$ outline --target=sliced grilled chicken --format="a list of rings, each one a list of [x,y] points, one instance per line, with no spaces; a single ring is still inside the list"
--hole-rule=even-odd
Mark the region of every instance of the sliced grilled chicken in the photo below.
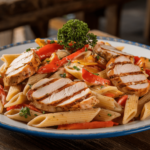
[[[139,66],[133,64],[130,56],[125,56],[119,55],[121,56],[116,56],[109,61],[106,67],[107,71],[107,75],[108,77],[117,88],[121,91],[127,94],[135,94],[139,96],[142,96],[147,93],[149,88],[149,84],[147,79],[145,75]]]
[[[32,50],[30,50],[30,51],[22,53],[20,56],[15,59],[14,60],[10,65],[5,74],[4,81],[5,86],[17,85],[17,84],[21,82],[25,79],[33,75],[38,69],[38,67],[40,64],[41,63],[39,58],[36,53]]]
[[[105,44],[101,42],[97,42],[97,43],[94,48],[95,49],[93,49],[95,53],[96,53],[102,57],[106,59],[106,61],[108,61],[113,57],[119,55],[130,55],[131,57],[131,54],[128,54],[124,52],[118,50],[114,47],[113,46],[105,45]]]
[[[93,97],[90,90],[84,82],[73,82],[68,78],[62,78],[58,79],[50,78],[46,78],[41,80],[32,86],[32,88],[27,94],[28,100],[32,101],[32,104],[36,107],[40,109],[42,109],[49,112],[63,111],[74,110],[91,108],[96,105],[99,102],[94,95]]]

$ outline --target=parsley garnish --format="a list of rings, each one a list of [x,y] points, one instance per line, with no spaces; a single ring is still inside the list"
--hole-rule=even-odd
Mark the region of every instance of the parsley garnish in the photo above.
[[[50,60],[47,60],[46,61],[49,65]]]
[[[55,118],[55,116],[52,117]]]
[[[112,114],[107,114],[108,116],[112,116]]]
[[[31,90],[32,85],[30,84],[28,84]]]
[[[37,114],[33,114],[36,116],[37,116]]]
[[[100,58],[100,56],[98,55],[96,57],[98,61]]]
[[[66,73],[64,73],[59,75],[61,76],[59,77],[66,78]]]
[[[42,47],[36,47],[36,49],[40,49]]]
[[[58,57],[59,59],[63,59],[59,56]]]
[[[67,50],[73,49],[75,50],[83,48],[86,44],[88,44],[92,46],[93,48],[96,45],[97,41],[97,36],[92,33],[88,33],[90,29],[88,27],[87,23],[86,23],[82,21],[80,21],[76,19],[72,19],[68,21],[67,22],[67,23],[63,25],[63,27],[62,28],[58,30],[57,38],[58,40],[58,44],[63,45],[65,49],[69,49]],[[68,43],[72,43],[71,45]]]
[[[68,61],[68,65],[67,63],[68,67],[71,63],[71,60],[66,60]]]
[[[55,43],[55,41],[53,40],[51,40],[50,43],[51,44]]]
[[[0,78],[2,78],[2,75],[0,73]]]
[[[60,66],[58,64],[55,65]]]
[[[87,47],[85,47],[85,51],[88,51]]]
[[[32,49],[29,48],[25,50],[27,51],[26,52],[30,51]]]
[[[142,72],[143,71],[143,67],[141,67]]]
[[[31,110],[27,107],[25,107],[21,109],[19,113],[20,116],[24,116],[26,118],[29,116],[31,116],[30,111]]]
[[[43,111],[43,114],[45,114],[45,111]]]
[[[104,86],[101,86],[102,89]]]
[[[97,73],[93,73],[93,74],[98,76],[100,74]]]
[[[149,61],[150,63],[150,58]]]
[[[73,66],[74,69],[78,71],[80,70],[77,66]]]

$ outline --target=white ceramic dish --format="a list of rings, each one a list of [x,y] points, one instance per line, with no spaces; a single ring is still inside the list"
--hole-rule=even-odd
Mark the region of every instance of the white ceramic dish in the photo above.
[[[68,130],[70,131],[64,130],[58,130],[50,128],[36,128],[28,126],[26,124],[16,121],[12,120],[1,114],[0,115],[0,125],[1,127],[20,132],[33,135],[40,136],[55,138],[77,139],[86,139],[99,138],[112,137],[125,135],[133,133],[139,132],[150,129],[150,119],[148,119],[144,121],[136,121],[123,125],[107,128],[96,129],[82,130]],[[108,42],[114,46],[125,46],[124,51],[131,54],[138,56],[144,56],[150,58],[150,47],[142,44],[137,43],[119,39],[112,38],[98,37],[99,40],[107,41]],[[0,48],[0,56],[3,54],[11,54],[20,53],[31,47],[37,47],[37,45],[38,44],[34,43],[34,40],[31,40],[20,43],[8,45]],[[2,65],[2,61],[0,61],[0,65]]]

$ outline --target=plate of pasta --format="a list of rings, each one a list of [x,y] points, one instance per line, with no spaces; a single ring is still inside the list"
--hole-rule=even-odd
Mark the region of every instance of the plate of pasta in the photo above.
[[[40,136],[58,138],[86,139],[97,138],[112,137],[130,134],[150,129],[150,94],[149,90],[150,86],[149,78],[150,74],[150,59],[147,57],[150,56],[149,46],[144,45],[137,43],[115,38],[96,37],[94,34],[88,33],[89,30],[84,22],[77,20],[70,20],[58,32],[57,39],[39,39],[31,40],[20,43],[8,45],[0,48],[0,57],[1,55],[0,68],[0,126],[9,129],[19,132]],[[70,32],[70,27],[75,29]]]

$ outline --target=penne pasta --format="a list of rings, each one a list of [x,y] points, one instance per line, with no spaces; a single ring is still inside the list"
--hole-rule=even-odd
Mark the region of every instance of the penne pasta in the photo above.
[[[96,97],[99,101],[99,103],[95,106],[99,107],[111,110],[113,111],[122,112],[122,108],[113,98],[105,96],[102,95],[94,92],[92,92]]]
[[[38,116],[29,122],[28,125],[30,126],[39,127],[37,128],[43,127],[47,127],[59,125],[66,124],[77,123],[81,123],[88,122],[92,121],[95,116],[99,113],[100,109],[101,108],[97,108],[93,109],[85,110],[75,111],[65,112],[55,113],[51,113]]]
[[[0,101],[0,114],[2,114],[4,109],[4,107],[1,100]]]
[[[110,121],[116,118],[121,116],[121,114],[117,112],[105,109],[101,109],[99,113],[97,114],[93,120],[94,121]]]
[[[27,123],[28,122],[37,116],[41,115],[42,113],[37,112],[32,110],[30,110],[30,115],[27,115],[29,116],[25,118],[24,116],[19,115],[21,109],[12,109],[8,111],[4,114],[4,115],[11,119],[19,121],[26,122]]]
[[[141,120],[143,120],[149,117],[150,115],[150,102],[146,102],[148,103],[145,103],[143,108],[141,112],[140,119]]]
[[[98,72],[98,76],[102,77],[103,78],[108,79],[106,69],[100,72]]]
[[[11,106],[25,103],[27,101],[27,97],[22,93],[24,92],[21,92],[19,93],[13,97],[13,98],[9,100],[9,102],[4,105],[4,108],[10,107]]]
[[[140,114],[145,103],[149,102],[150,100],[150,92],[149,92],[145,95],[140,99],[139,99],[138,103],[138,107],[136,116],[134,117],[138,117]]]
[[[138,101],[139,97],[135,95],[132,95],[128,96],[128,98],[126,102],[125,107],[123,119],[123,124],[126,124],[127,123],[134,118],[137,112]]]
[[[22,85],[18,85],[14,86],[10,86],[6,99],[8,101],[11,99],[20,92],[22,91]]]
[[[7,66],[8,67],[14,59],[18,57],[19,56],[21,55],[19,54],[3,54],[1,58],[1,60],[5,62]]]

